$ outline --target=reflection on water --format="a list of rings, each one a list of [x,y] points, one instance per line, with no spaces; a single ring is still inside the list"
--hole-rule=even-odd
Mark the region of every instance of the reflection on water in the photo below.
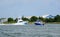
[[[58,24],[46,24],[43,26],[31,25],[25,25],[19,26],[21,25],[17,26],[19,25],[3,25],[5,26],[1,25],[0,26],[0,37],[60,37],[60,25]]]

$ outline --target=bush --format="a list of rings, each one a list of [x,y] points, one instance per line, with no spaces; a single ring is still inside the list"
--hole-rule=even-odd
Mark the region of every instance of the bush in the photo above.
[[[38,19],[36,16],[32,16],[30,19],[30,21],[34,22],[35,21]]]
[[[8,18],[8,22],[10,22],[14,21],[13,18]]]

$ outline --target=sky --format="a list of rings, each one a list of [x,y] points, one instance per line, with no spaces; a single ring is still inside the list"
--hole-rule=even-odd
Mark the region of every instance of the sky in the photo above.
[[[0,0],[0,17],[12,17],[25,16],[40,16],[48,14],[55,15],[59,14],[60,16],[60,0]]]

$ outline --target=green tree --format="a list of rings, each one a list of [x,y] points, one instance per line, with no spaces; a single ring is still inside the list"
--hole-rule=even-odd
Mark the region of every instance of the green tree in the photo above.
[[[52,18],[45,18],[45,22],[54,22],[54,19]]]
[[[56,15],[54,18],[54,22],[60,22],[60,15]]]
[[[23,16],[22,15],[22,20],[25,21],[29,21],[29,19]]]
[[[49,19],[47,18],[45,18],[45,22],[49,22]]]
[[[8,18],[8,22],[10,22],[14,21],[13,18]]]
[[[30,21],[34,22],[35,21],[38,19],[36,16],[32,16],[30,19]]]
[[[15,21],[16,23],[18,20],[18,18],[16,18]]]
[[[39,17],[39,20],[44,21],[46,20],[42,17]]]

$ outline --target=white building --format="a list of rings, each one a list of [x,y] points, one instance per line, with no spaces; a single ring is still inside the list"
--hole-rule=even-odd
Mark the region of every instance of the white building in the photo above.
[[[5,18],[1,18],[0,21],[0,23],[6,22],[8,20]]]
[[[54,18],[54,16],[52,15],[48,15],[50,14],[42,16],[44,18]]]

